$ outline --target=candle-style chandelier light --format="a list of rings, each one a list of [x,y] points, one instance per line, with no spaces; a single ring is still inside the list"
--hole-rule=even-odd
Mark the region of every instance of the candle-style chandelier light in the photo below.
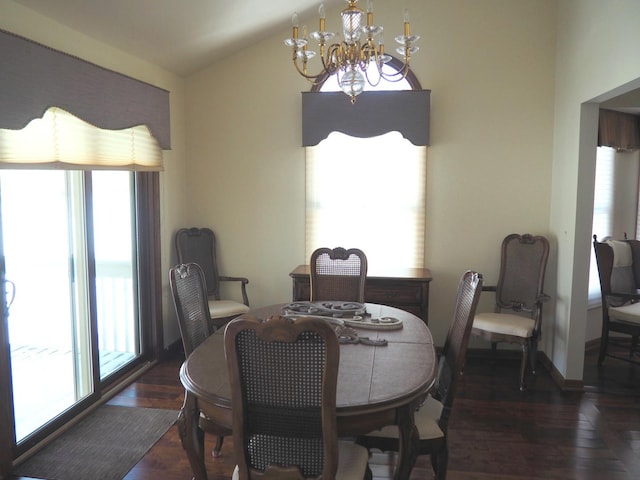
[[[294,13],[292,18],[293,30],[292,37],[285,40],[285,44],[293,49],[293,63],[298,73],[315,85],[324,82],[328,76],[336,74],[339,87],[351,98],[351,102],[355,103],[356,98],[364,89],[366,82],[376,87],[382,79],[393,82],[404,79],[409,69],[410,57],[419,49],[414,44],[420,37],[411,34],[408,10],[404,10],[404,34],[394,38],[401,46],[395,50],[403,57],[404,62],[401,68],[395,69],[391,73],[383,71],[383,66],[393,58],[385,53],[384,40],[382,35],[383,27],[373,24],[373,5],[371,0],[367,1],[366,24],[361,24],[365,12],[356,6],[357,0],[347,0],[348,6],[341,12],[343,31],[342,36],[325,30],[325,11],[323,3],[319,8],[319,30],[311,33],[310,37],[318,42],[319,54],[322,64],[320,72],[316,74],[309,74],[307,68],[309,60],[316,56],[316,52],[309,49],[306,28],[304,26],[300,37],[297,14]],[[334,37],[338,37],[334,43],[330,43]]]

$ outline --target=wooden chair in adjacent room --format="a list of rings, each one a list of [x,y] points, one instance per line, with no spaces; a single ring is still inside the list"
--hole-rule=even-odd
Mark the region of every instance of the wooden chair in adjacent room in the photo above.
[[[340,301],[364,303],[365,299],[364,291],[367,272],[367,259],[364,252],[355,248],[345,249],[341,247],[331,248],[324,247],[315,250],[312,254],[310,260],[310,287],[311,291],[310,298],[311,302],[322,301]]]
[[[500,270],[497,286],[487,286],[482,290],[495,292],[495,305],[494,312],[476,314],[473,325],[472,334],[490,341],[495,355],[497,343],[503,342],[517,344],[521,346],[520,391],[525,389],[525,377],[527,361],[529,361],[532,373],[535,373],[538,342],[541,334],[543,302],[550,298],[543,291],[545,273],[549,252],[549,242],[545,237],[526,234],[510,234],[502,241]]]
[[[273,316],[265,320],[245,317],[231,321],[225,329],[225,347],[233,406],[233,440],[237,465],[232,479],[262,479],[295,480],[326,478],[339,480],[371,478],[367,450],[351,441],[338,441],[336,410],[336,396],[338,369],[340,354],[338,337],[329,323],[317,318],[301,318],[293,320],[278,316]]]
[[[213,333],[210,318],[205,279],[202,269],[198,264],[190,263],[188,264],[180,264],[171,268],[169,273],[171,290],[180,330],[185,357],[189,356],[193,351],[197,347]],[[217,436],[217,440],[212,452],[213,457],[218,457],[225,437],[231,435],[231,431],[216,424],[205,413],[201,413],[199,423],[201,430]]]
[[[249,279],[242,277],[223,276],[219,273],[216,249],[216,238],[214,232],[208,228],[197,228],[193,227],[179,229],[175,237],[175,245],[179,264],[194,263],[199,264],[204,273],[212,325],[216,328],[222,327],[230,320],[248,311],[250,307],[246,289]],[[243,301],[242,303],[232,300],[221,298],[221,282],[238,282]]]
[[[448,446],[447,437],[448,423],[456,392],[457,382],[463,367],[473,320],[481,290],[483,278],[481,274],[469,271],[461,277],[458,287],[454,313],[439,361],[438,375],[434,386],[421,407],[415,413],[415,423],[420,437],[418,455],[430,455],[436,480],[445,480],[448,463]],[[397,426],[389,426],[359,437],[356,442],[370,449],[375,448],[384,451],[399,451],[399,435]]]
[[[637,357],[638,351],[638,339],[640,335],[640,282],[640,240],[606,240],[600,243],[594,234],[593,243],[600,281],[602,302],[602,328],[598,364],[602,364],[606,356],[635,363],[640,363]],[[621,338],[612,338],[611,332],[630,336],[631,341],[628,356],[623,355],[610,351],[609,347],[610,343],[620,342]]]

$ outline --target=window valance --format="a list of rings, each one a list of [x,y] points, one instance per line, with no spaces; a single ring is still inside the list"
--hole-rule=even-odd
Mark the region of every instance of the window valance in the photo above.
[[[598,141],[598,146],[606,146],[622,150],[634,150],[640,148],[640,117],[627,113],[604,109],[599,109],[599,116]]]
[[[0,29],[0,129],[21,129],[34,118],[41,118],[48,107],[58,107],[95,126],[103,129],[118,130],[145,124],[162,149],[171,149],[170,131],[169,92],[159,88],[45,46]]]
[[[302,146],[312,146],[316,145],[334,131],[361,138],[375,137],[393,131],[398,131],[415,146],[425,146],[429,144],[430,90],[406,90],[402,91],[365,91],[358,96],[355,104],[351,104],[343,92],[302,92]]]

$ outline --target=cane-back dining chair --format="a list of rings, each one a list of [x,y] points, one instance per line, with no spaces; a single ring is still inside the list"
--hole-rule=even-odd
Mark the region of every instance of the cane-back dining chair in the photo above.
[[[367,258],[363,251],[355,248],[345,249],[341,247],[331,248],[324,247],[315,250],[312,254],[310,260],[310,270],[311,302],[330,300],[365,303],[364,293],[367,270]]]
[[[448,460],[448,446],[447,437],[448,423],[456,392],[457,382],[464,364],[473,319],[482,287],[482,275],[468,270],[460,279],[453,316],[439,361],[437,379],[434,387],[414,417],[420,440],[418,454],[431,456],[431,461],[436,480],[446,479]],[[397,426],[388,426],[357,438],[357,442],[370,449],[374,448],[384,451],[399,451],[399,435]]]
[[[544,280],[549,251],[549,242],[545,237],[526,234],[510,234],[502,241],[500,270],[497,286],[487,286],[482,290],[495,292],[495,304],[494,313],[476,313],[473,325],[472,334],[483,338],[491,342],[492,349],[495,355],[497,343],[504,342],[520,345],[522,352],[520,372],[520,391],[525,389],[525,376],[527,360],[529,360],[532,373],[535,374],[537,350],[537,344],[541,334],[542,312],[542,305],[549,297],[543,292]]]
[[[244,277],[235,277],[220,275],[218,268],[216,249],[216,238],[214,232],[208,228],[197,228],[193,227],[179,229],[175,237],[175,244],[178,260],[180,264],[193,263],[199,264],[204,273],[212,325],[216,328],[222,327],[230,320],[248,311],[250,306],[246,290],[248,279]],[[221,282],[239,282],[243,303],[221,298]]]
[[[606,356],[635,363],[640,363],[636,357],[640,332],[640,265],[640,240],[607,240],[600,243],[594,234],[593,243],[600,281],[602,302],[602,330],[598,362],[600,366]],[[632,338],[628,356],[623,356],[609,350],[609,345],[612,340],[611,332],[628,335]]]
[[[316,318],[300,318],[296,320],[275,316],[262,320],[247,316],[231,321],[225,329],[225,349],[231,389],[233,438],[237,466],[233,474],[234,479],[334,479],[370,479],[367,450],[351,441],[338,441],[336,410],[337,375],[340,355],[338,338],[333,328],[326,321]]]
[[[169,273],[171,289],[180,330],[185,357],[189,356],[213,331],[210,322],[210,318],[204,274],[200,266],[194,263],[176,265],[171,268]],[[231,435],[231,431],[215,424],[206,414],[202,413],[199,419],[199,425],[201,430],[217,436],[217,440],[212,452],[213,457],[218,457],[225,437]]]

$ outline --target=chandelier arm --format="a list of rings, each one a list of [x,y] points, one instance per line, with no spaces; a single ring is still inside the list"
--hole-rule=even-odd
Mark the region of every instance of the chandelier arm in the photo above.
[[[341,63],[340,59],[343,55],[341,52],[342,48],[342,44],[335,43],[330,45],[327,49],[326,55],[320,55],[321,60],[322,64],[323,72],[326,76],[330,76],[335,73],[338,69]],[[336,62],[332,61],[335,59],[339,60]]]
[[[403,70],[399,70],[392,74],[385,73],[381,72],[381,76],[387,81],[392,82],[397,82],[401,81],[405,79],[409,71],[409,66],[405,63],[402,69]]]
[[[306,73],[306,69],[301,69],[297,57],[293,62],[295,68],[298,74],[299,74],[307,80],[313,85],[317,85],[321,84],[325,81],[326,77],[325,71],[315,75]]]

